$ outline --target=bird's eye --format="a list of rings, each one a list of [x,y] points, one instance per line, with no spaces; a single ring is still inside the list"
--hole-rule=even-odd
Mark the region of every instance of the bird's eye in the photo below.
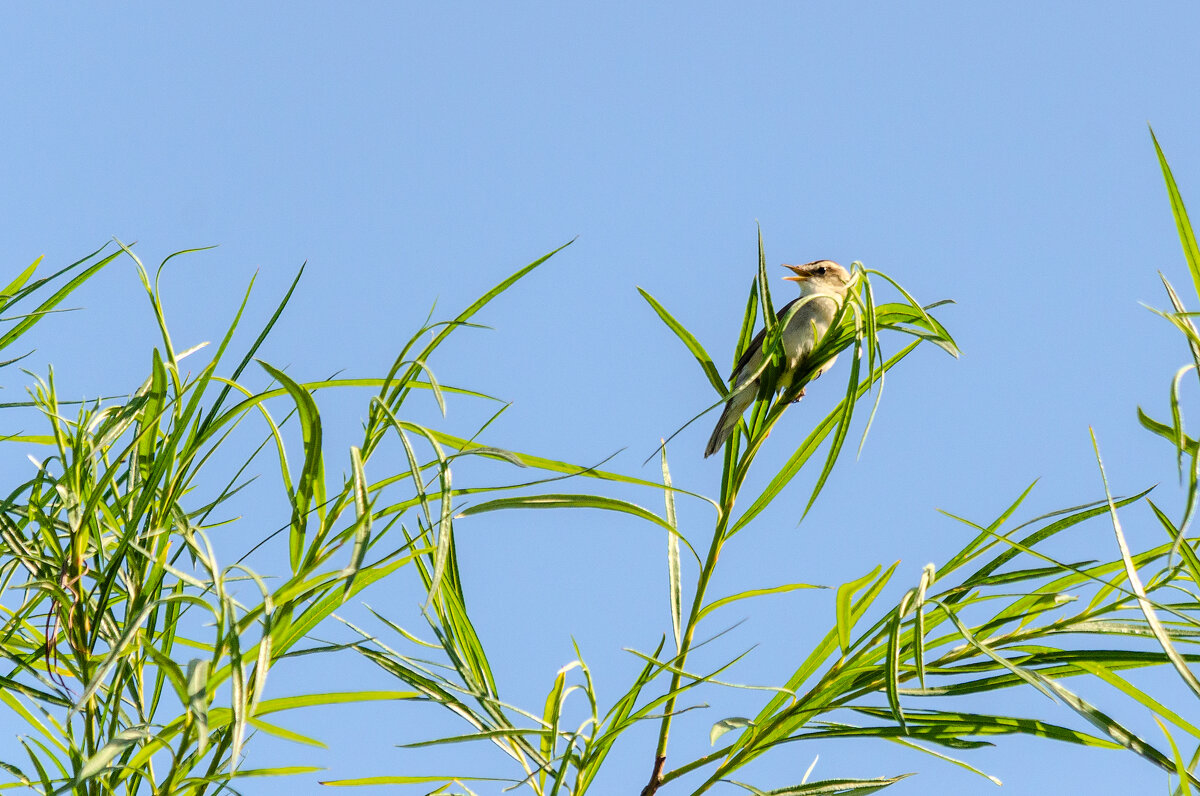
[[[825,275],[827,269],[823,266],[817,269],[816,273],[819,275]]]

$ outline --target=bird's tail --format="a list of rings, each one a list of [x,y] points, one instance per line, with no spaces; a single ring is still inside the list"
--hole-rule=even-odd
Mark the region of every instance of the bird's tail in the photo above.
[[[726,441],[736,428],[745,410],[754,402],[756,391],[751,387],[736,394],[727,402],[705,449],[705,459],[720,450]]]

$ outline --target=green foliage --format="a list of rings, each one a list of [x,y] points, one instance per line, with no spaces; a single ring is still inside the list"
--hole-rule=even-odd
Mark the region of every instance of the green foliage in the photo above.
[[[808,584],[769,585],[713,600],[706,594],[724,544],[753,521],[808,466],[818,466],[808,506],[818,498],[843,448],[857,406],[914,348],[928,341],[956,355],[954,340],[925,307],[886,275],[854,264],[855,289],[799,379],[781,395],[760,394],[747,420],[726,445],[719,495],[710,497],[674,485],[662,447],[664,515],[628,501],[588,494],[538,494],[474,504],[459,516],[501,509],[603,508],[636,516],[667,532],[668,617],[675,646],[665,654],[666,638],[651,652],[634,652],[645,664],[623,692],[604,702],[581,655],[558,673],[542,712],[504,705],[476,672],[463,665],[468,653],[454,638],[476,639],[456,571],[454,601],[460,612],[430,621],[449,666],[449,674],[367,636],[359,651],[410,686],[419,683],[474,728],[469,732],[420,744],[492,743],[506,752],[517,768],[510,782],[543,794],[585,794],[594,783],[611,749],[642,721],[658,722],[657,746],[646,754],[648,780],[643,796],[695,774],[686,790],[698,795],[725,781],[757,794],[871,793],[905,777],[809,781],[763,790],[733,779],[737,771],[759,757],[799,742],[836,738],[875,738],[909,747],[985,776],[960,755],[1004,735],[1020,734],[1093,747],[1130,750],[1177,777],[1181,791],[1190,793],[1197,754],[1186,764],[1173,736],[1165,753],[1068,687],[1071,678],[1096,677],[1154,712],[1165,732],[1167,723],[1199,738],[1195,725],[1128,682],[1118,672],[1171,665],[1187,680],[1197,657],[1177,650],[1200,637],[1195,621],[1196,596],[1179,597],[1179,578],[1200,583],[1200,559],[1184,531],[1158,513],[1171,538],[1148,550],[1130,553],[1119,530],[1118,510],[1146,501],[1148,491],[1117,500],[1104,488],[1102,499],[1020,522],[1013,519],[1034,485],[1025,490],[999,517],[982,524],[959,518],[975,535],[940,567],[930,563],[894,605],[882,602],[897,566],[882,567],[837,588],[835,623],[784,682],[770,689],[740,685],[724,677],[741,655],[712,671],[693,671],[687,663],[700,624],[726,604],[812,586]],[[853,353],[843,399],[809,433],[739,513],[748,474],[786,408],[825,360],[849,348]],[[673,723],[692,718],[678,700],[711,689],[740,689],[748,711],[711,723],[712,751],[690,759],[671,760],[668,744]],[[1042,551],[1050,539],[1111,516],[1119,543],[1117,554],[1097,561],[1062,562]],[[948,704],[953,697],[1001,692],[1009,688],[1033,688],[1050,698],[1045,705],[1059,718],[964,712]],[[758,274],[751,288],[734,361],[748,345],[760,312],[766,318],[768,351],[779,343],[760,239]],[[1177,377],[1172,393],[1172,424],[1142,416],[1144,425],[1174,443],[1179,458],[1192,461],[1187,518],[1196,506],[1199,446],[1181,428]],[[654,296],[641,294],[694,358],[717,393],[716,408],[728,397],[717,368],[699,339]],[[705,555],[694,530],[679,526],[675,501],[699,497],[715,510]],[[1200,366],[1200,338],[1171,290],[1175,313],[1165,315],[1184,331]],[[697,580],[685,585],[678,557],[685,545],[699,560]],[[887,332],[915,338],[888,357],[880,345]],[[875,282],[891,285],[903,300],[879,304]],[[467,788],[466,778],[444,778],[442,789]],[[1092,732],[1060,723],[1075,714]],[[1186,250],[1191,235],[1186,219],[1179,223]],[[572,713],[565,699],[574,692],[582,702]],[[1184,211],[1168,174],[1177,217]],[[563,724],[566,715],[577,716],[574,730]],[[865,425],[869,430],[881,388]]]
[[[809,584],[768,585],[712,600],[707,591],[726,541],[744,529],[809,465],[819,466],[809,504],[819,496],[841,451],[857,406],[917,346],[928,341],[955,355],[958,349],[944,327],[922,305],[887,276],[854,264],[855,289],[798,381],[780,395],[760,394],[748,420],[727,444],[718,497],[707,497],[672,483],[664,445],[661,450],[665,512],[659,516],[644,505],[596,494],[535,494],[489,500],[466,507],[458,517],[512,509],[606,509],[635,516],[667,532],[668,612],[674,647],[664,655],[665,640],[652,652],[635,652],[645,665],[617,698],[605,704],[581,655],[559,672],[541,712],[501,704],[489,674],[464,665],[483,656],[453,639],[478,639],[467,613],[458,571],[453,574],[455,611],[429,620],[451,673],[409,654],[366,635],[359,651],[409,686],[421,687],[472,725],[473,731],[415,745],[489,742],[504,750],[518,768],[510,781],[540,794],[588,792],[615,744],[642,721],[658,722],[658,743],[648,762],[647,796],[689,774],[700,776],[689,792],[702,793],[725,781],[758,793],[867,793],[888,786],[906,775],[875,780],[822,780],[762,791],[733,779],[737,771],[762,755],[801,741],[868,736],[903,745],[975,771],[956,751],[990,745],[992,736],[1022,734],[1102,748],[1130,748],[1166,770],[1176,770],[1173,760],[1063,685],[1063,678],[1159,666],[1172,660],[1163,650],[1111,649],[1103,643],[1113,635],[1150,634],[1139,620],[1124,615],[1132,589],[1120,581],[1126,561],[1059,563],[1036,549],[1055,536],[1110,513],[1104,499],[1013,525],[1012,519],[1030,490],[1026,490],[1000,517],[984,525],[962,520],[976,535],[941,568],[931,564],[893,606],[880,603],[897,567],[880,568],[837,589],[835,623],[785,682],[765,691],[725,679],[741,655],[712,671],[693,671],[687,663],[701,624],[726,604],[813,586]],[[848,348],[853,350],[844,397],[809,433],[742,511],[736,511],[753,465],[783,413],[822,363]],[[670,730],[686,711],[678,700],[710,688],[742,690],[749,711],[712,723],[712,752],[668,764]],[[1014,687],[1033,687],[1077,713],[1101,734],[1086,732],[1043,718],[961,712],[955,708],[912,705]],[[719,406],[728,395],[704,346],[659,300],[642,291],[648,303],[694,358],[716,390]],[[706,548],[678,522],[675,502],[689,497],[702,500],[715,510]],[[772,306],[760,249],[760,269],[750,293],[736,358],[750,341],[756,315]],[[891,332],[915,338],[889,358],[881,351],[881,336]],[[699,563],[696,582],[685,585],[678,557],[685,547]],[[1161,561],[1172,552],[1170,542],[1135,556],[1138,567]],[[878,303],[876,280],[893,286],[903,301]],[[1099,640],[1092,646],[1054,644],[1068,635]],[[1146,493],[1112,502],[1116,508],[1140,501]],[[572,712],[565,700],[572,692],[583,702]],[[462,778],[443,780],[444,788],[466,787]],[[562,725],[566,715],[576,715],[575,730]]]
[[[10,346],[96,271],[123,254],[134,261],[161,335],[144,382],[127,398],[78,405],[61,400],[52,373],[32,380],[30,403],[46,428],[8,441],[43,448],[31,479],[8,490],[0,514],[0,699],[22,724],[25,759],[0,762],[12,785],[43,794],[202,794],[234,789],[241,778],[313,771],[306,767],[241,768],[243,748],[254,732],[320,745],[266,718],[301,707],[363,701],[434,702],[465,722],[462,732],[409,745],[493,744],[513,766],[491,778],[401,772],[325,782],[332,786],[395,784],[470,793],[478,781],[524,787],[541,796],[588,793],[619,743],[634,746],[634,728],[655,727],[653,746],[644,748],[646,796],[668,788],[703,794],[724,783],[758,794],[869,794],[910,776],[844,771],[846,777],[755,786],[735,779],[749,763],[801,743],[840,738],[877,738],[977,772],[968,753],[1009,734],[1133,752],[1172,776],[1179,793],[1191,793],[1200,756],[1200,729],[1185,709],[1130,683],[1127,672],[1163,666],[1200,698],[1190,646],[1200,639],[1200,555],[1188,532],[1200,498],[1200,443],[1183,427],[1181,381],[1200,366],[1200,335],[1181,299],[1164,277],[1171,310],[1158,312],[1185,336],[1193,360],[1171,380],[1167,420],[1139,410],[1141,425],[1170,444],[1184,485],[1185,509],[1177,521],[1142,493],[1114,498],[1100,465],[1096,501],[1017,521],[1032,485],[990,522],[957,519],[970,533],[961,549],[911,575],[884,565],[835,588],[835,611],[822,638],[770,688],[733,682],[740,654],[698,671],[691,656],[721,609],[765,596],[823,587],[808,583],[761,584],[728,596],[709,594],[723,548],[736,535],[754,545],[753,522],[807,470],[808,510],[821,495],[857,419],[865,441],[889,373],[924,343],[958,355],[953,338],[931,312],[887,275],[855,263],[849,297],[793,383],[779,394],[764,389],[726,446],[715,496],[675,483],[663,442],[660,482],[500,448],[482,441],[488,422],[467,439],[410,420],[413,391],[430,394],[444,414],[448,395],[494,401],[480,392],[439,384],[429,363],[443,341],[555,251],[519,270],[448,322],[427,323],[407,342],[384,378],[304,382],[256,357],[296,283],[231,369],[230,350],[247,304],[245,299],[211,358],[189,372],[180,364],[205,346],[177,351],[168,331],[159,288],[128,246],[35,281],[36,261],[0,292],[0,307],[47,295],[0,333],[0,349]],[[455,534],[456,521],[527,509],[606,511],[637,519],[666,539],[667,596],[662,638],[652,650],[634,651],[640,668],[614,695],[600,694],[582,653],[556,673],[537,706],[508,705],[468,607]],[[209,535],[272,451],[286,511],[276,533],[287,570],[268,580],[242,563],[221,564]],[[346,646],[315,641],[315,631],[338,621],[334,611],[375,582],[409,576],[423,588],[430,641],[378,613],[379,634],[345,623],[358,640]],[[265,679],[298,653],[359,655],[397,682],[395,689],[266,698]],[[822,364],[848,351],[844,393],[773,471],[754,473],[772,430]],[[363,438],[347,452],[344,477],[330,478],[318,395],[329,389],[368,391]],[[738,337],[735,362],[764,324],[763,382],[783,350],[760,235],[756,270]],[[1161,748],[1070,688],[1074,677],[1101,681],[1154,716],[1167,742]],[[671,748],[672,728],[699,718],[693,699],[730,688],[738,699],[739,714],[706,719],[712,749],[690,758]],[[961,711],[955,696],[1002,694],[1013,687],[1045,694],[1046,716]],[[1062,562],[1046,552],[1052,540],[1107,520],[1117,545],[1089,561]],[[640,293],[699,366],[723,404],[729,389],[699,338],[655,297]],[[515,482],[464,485],[451,478],[452,464],[461,457],[480,457],[525,473]],[[1187,262],[1200,298],[1200,254],[1178,189],[1160,149],[1158,153]],[[1120,513],[1144,504],[1166,534],[1150,549],[1130,550]],[[401,471],[380,471],[385,438],[403,453]],[[679,506],[690,500],[713,510],[701,528]],[[245,382],[261,372],[271,383],[259,389]],[[626,488],[621,497],[602,492],[607,484]],[[231,466],[228,451],[250,450]]]
[[[415,390],[430,391],[440,403],[447,391],[430,376],[424,361],[483,305],[551,255],[522,269],[451,321],[422,328],[408,343],[385,378],[300,383],[266,362],[261,367],[277,385],[255,390],[240,381],[290,296],[296,282],[228,376],[219,375],[249,298],[249,291],[214,355],[192,376],[180,364],[205,346],[177,352],[168,331],[158,286],[162,266],[152,280],[130,248],[123,246],[98,262],[95,255],[70,267],[84,269],[6,333],[4,344],[12,342],[91,274],[123,253],[133,260],[158,324],[162,345],[151,353],[149,378],[127,399],[83,404],[71,415],[55,389],[53,374],[34,381],[31,404],[48,426],[48,433],[9,438],[47,448],[32,479],[10,491],[0,512],[1,656],[10,665],[0,676],[0,700],[27,724],[26,761],[2,764],[10,776],[38,792],[202,794],[228,790],[233,779],[314,771],[312,767],[241,769],[242,746],[253,731],[320,745],[265,720],[270,714],[299,707],[362,700],[421,699],[418,690],[316,693],[281,699],[263,699],[267,675],[290,654],[317,649],[307,636],[362,588],[416,563],[434,599],[451,553],[449,502],[438,503],[450,490],[449,463],[458,456],[481,455],[512,459],[508,452],[478,446],[444,454],[436,431],[396,419]],[[272,585],[239,561],[222,566],[208,535],[235,496],[253,479],[245,473],[273,443],[291,518],[285,524],[289,570]],[[313,393],[331,388],[373,389],[363,441],[350,450],[350,475],[337,484],[326,477],[321,416]],[[368,481],[374,455],[386,434],[397,434],[409,454],[408,469]],[[5,289],[6,309],[66,272],[27,285],[36,263]],[[217,452],[243,447],[246,435],[259,438],[244,461],[232,467]],[[437,456],[418,459],[410,442],[412,434],[431,444]],[[300,457],[287,455],[288,424],[299,427]],[[416,532],[394,530],[405,513],[415,512]],[[235,596],[235,584],[248,584],[255,599]],[[261,419],[266,434],[251,431],[254,416]],[[281,401],[286,412],[281,420],[271,407]],[[427,492],[431,473],[439,491]]]

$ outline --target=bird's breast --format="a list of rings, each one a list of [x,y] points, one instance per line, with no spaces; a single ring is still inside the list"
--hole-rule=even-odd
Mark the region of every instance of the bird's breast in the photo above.
[[[812,350],[816,338],[822,336],[828,329],[837,310],[837,305],[835,299],[824,297],[818,297],[807,302],[794,313],[783,332],[783,346],[787,357],[789,370],[798,367],[803,358]]]

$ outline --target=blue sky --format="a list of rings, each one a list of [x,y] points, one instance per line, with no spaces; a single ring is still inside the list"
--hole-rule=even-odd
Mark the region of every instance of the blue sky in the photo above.
[[[965,351],[961,361],[924,351],[894,373],[862,458],[841,463],[819,505],[798,528],[804,485],[787,494],[726,563],[725,589],[785,579],[836,584],[898,558],[907,581],[966,539],[936,508],[987,520],[1038,477],[1029,515],[1094,499],[1101,491],[1087,430],[1095,427],[1116,491],[1130,493],[1160,481],[1173,506],[1172,456],[1136,425],[1136,406],[1163,410],[1169,379],[1187,355],[1167,325],[1138,304],[1164,305],[1158,270],[1186,289],[1184,266],[1146,124],[1153,123],[1185,194],[1200,208],[1199,9],[1193,4],[890,4],[712,4],[293,4],[281,6],[143,4],[6,7],[0,38],[5,155],[0,161],[6,266],[12,272],[44,253],[51,264],[68,263],[117,235],[153,264],[176,249],[221,244],[180,262],[164,279],[176,338],[188,344],[219,336],[251,274],[260,271],[253,309],[263,318],[304,260],[307,273],[265,356],[300,379],[381,373],[435,300],[445,316],[524,263],[576,237],[569,249],[489,308],[480,320],[495,328],[460,336],[433,365],[440,378],[515,402],[491,430],[493,443],[587,464],[624,449],[609,467],[653,478],[640,464],[658,442],[710,401],[705,377],[635,292],[644,286],[694,331],[720,363],[728,362],[755,262],[756,223],[761,224],[769,263],[856,259],[891,274],[923,300],[955,299],[942,316]],[[459,524],[464,568],[494,662],[513,701],[539,706],[575,635],[611,696],[635,663],[620,647],[650,648],[668,624],[661,539],[644,528],[602,517],[543,514]],[[45,324],[30,368],[54,364],[62,393],[92,396],[131,390],[143,377],[155,337],[132,267],[122,263],[101,274],[76,300],[89,309]],[[450,760],[393,748],[425,732],[413,713],[361,710],[340,739],[316,712],[289,725],[331,741],[329,753],[266,745],[257,764],[316,760],[338,776],[446,770]],[[971,758],[1006,782],[1005,794],[1040,794],[1052,766],[1071,771],[1058,793],[1139,792],[1160,775],[1135,757],[1016,740]],[[808,637],[832,622],[831,598],[805,596],[766,604],[736,631],[733,644],[762,643],[742,672],[748,682],[777,678]],[[821,746],[817,776],[923,773],[888,792],[988,792],[993,786],[958,769],[875,745]],[[714,493],[720,464],[700,457],[711,424],[702,421],[670,446],[676,484]],[[813,388],[776,434],[799,436],[837,391],[845,364]],[[649,733],[612,772],[608,793],[644,785],[652,752]],[[812,759],[807,751],[758,768],[759,782],[791,783]],[[411,595],[368,595],[404,623],[417,619]],[[1111,532],[1098,524],[1078,539],[1112,555]],[[261,783],[254,793],[316,789],[308,782]],[[1131,533],[1152,539],[1148,514],[1130,513]],[[358,415],[327,421],[349,443]],[[680,743],[706,744],[707,718]],[[475,417],[468,407],[448,427],[464,431]]]

